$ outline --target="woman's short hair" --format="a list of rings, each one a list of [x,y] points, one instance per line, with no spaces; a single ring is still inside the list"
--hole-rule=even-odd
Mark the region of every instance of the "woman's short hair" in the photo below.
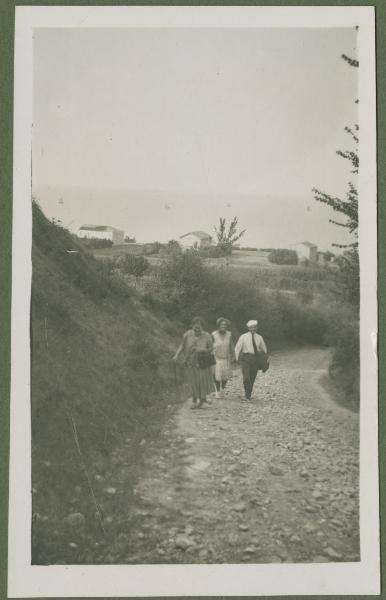
[[[220,327],[221,323],[225,323],[228,328],[230,325],[231,324],[229,320],[223,317],[221,317],[216,320],[216,326],[219,327]]]
[[[197,316],[193,318],[191,322],[191,326],[200,325],[203,329],[204,325],[204,322],[202,318],[198,316]]]

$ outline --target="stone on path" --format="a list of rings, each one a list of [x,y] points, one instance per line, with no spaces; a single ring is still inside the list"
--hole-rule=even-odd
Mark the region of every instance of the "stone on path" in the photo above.
[[[324,563],[329,562],[328,558],[325,556],[318,556],[320,555],[313,557],[313,562],[316,563]]]
[[[269,468],[269,470],[271,474],[276,476],[280,476],[284,474],[283,470],[281,468],[277,467],[274,465],[270,465]]]
[[[328,548],[324,549],[324,554],[330,558],[340,560],[342,559],[342,555],[332,548],[330,547],[326,547]]]
[[[314,499],[319,500],[325,498],[325,494],[323,494],[323,492],[316,490],[315,490],[312,495]]]
[[[233,510],[237,512],[244,512],[246,509],[246,505],[241,503],[234,505]]]
[[[74,527],[79,527],[85,524],[85,518],[83,514],[78,512],[76,513],[72,513],[67,516],[64,520],[69,526]]]
[[[190,538],[186,536],[181,535],[176,537],[175,542],[176,547],[183,550],[187,550],[190,547],[195,545],[195,541]]]
[[[252,546],[249,546],[244,549],[244,553],[251,554],[255,553],[257,550],[257,549],[254,545],[250,545]]]

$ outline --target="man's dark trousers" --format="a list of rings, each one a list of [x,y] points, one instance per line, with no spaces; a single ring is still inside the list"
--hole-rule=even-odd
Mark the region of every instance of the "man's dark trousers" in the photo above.
[[[243,377],[243,381],[246,399],[250,399],[251,397],[253,387],[256,377],[259,365],[259,359],[258,355],[243,353],[240,360],[242,373]]]

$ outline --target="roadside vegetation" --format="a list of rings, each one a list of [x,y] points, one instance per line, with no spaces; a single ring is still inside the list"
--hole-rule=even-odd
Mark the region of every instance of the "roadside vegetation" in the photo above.
[[[150,444],[158,435],[173,403],[177,401],[177,376],[170,359],[179,330],[144,307],[133,288],[129,286],[111,263],[96,260],[81,241],[77,241],[65,230],[45,218],[38,206],[33,204],[33,271],[31,312],[32,408],[32,487],[33,497],[32,564],[97,562],[101,550],[120,534],[119,506],[130,502],[140,470],[143,446]],[[112,469],[115,449],[124,447],[131,458],[124,471],[125,494],[118,493]]]

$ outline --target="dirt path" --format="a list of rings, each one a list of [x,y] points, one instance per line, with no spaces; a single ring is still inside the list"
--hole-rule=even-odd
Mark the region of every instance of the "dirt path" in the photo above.
[[[192,412],[188,400],[169,421],[161,439],[147,449],[143,477],[134,493],[135,507],[130,509],[130,538],[118,539],[111,553],[125,563],[177,563],[302,562],[353,561],[359,559],[358,508],[358,456],[359,446],[358,415],[336,405],[318,383],[328,361],[328,354],[322,349],[309,348],[279,352],[272,357],[271,369],[264,375],[259,373],[251,403],[242,402],[240,370],[235,370],[223,399],[214,399],[212,405]]]

